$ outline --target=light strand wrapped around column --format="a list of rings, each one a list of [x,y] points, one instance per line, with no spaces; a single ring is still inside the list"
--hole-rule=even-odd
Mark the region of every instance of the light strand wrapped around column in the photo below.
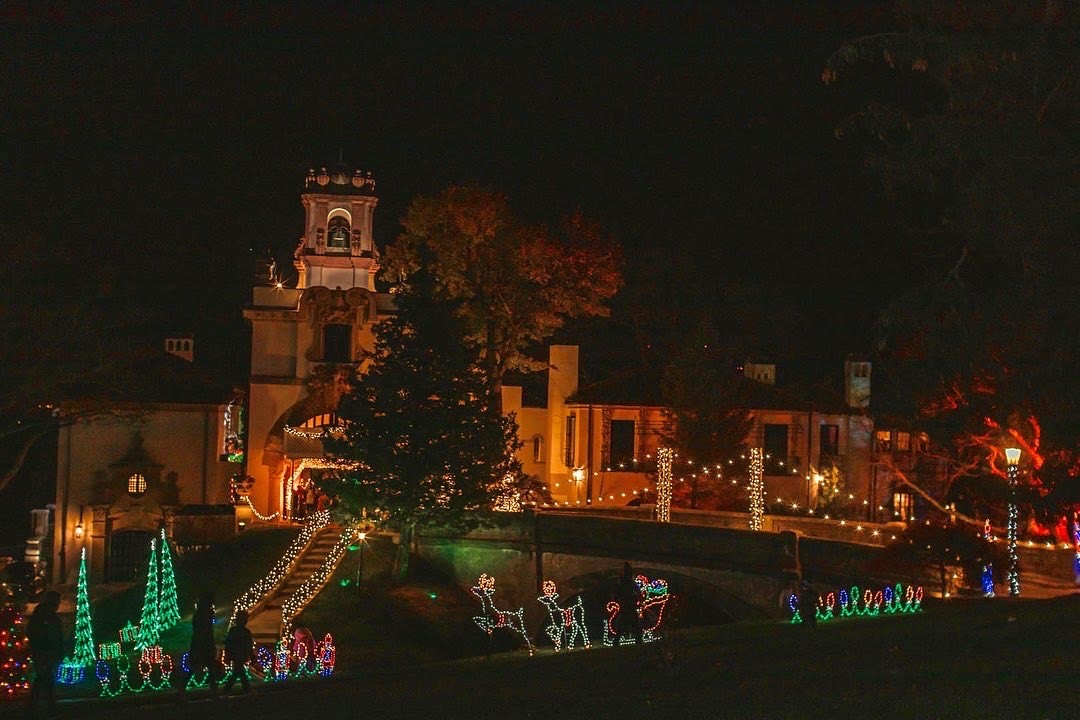
[[[765,511],[763,454],[761,448],[751,448],[750,453],[750,480],[749,484],[750,514],[749,524],[751,530],[758,531],[763,529],[763,520]]]
[[[672,448],[659,448],[657,454],[657,491],[656,518],[658,522],[670,523],[670,511],[672,492],[673,452]]]

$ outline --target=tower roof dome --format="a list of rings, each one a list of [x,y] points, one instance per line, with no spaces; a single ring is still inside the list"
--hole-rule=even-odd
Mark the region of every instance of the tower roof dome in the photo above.
[[[340,161],[331,165],[309,169],[304,180],[304,191],[310,193],[322,193],[339,195],[343,194],[375,196],[375,179],[370,171],[366,171]]]

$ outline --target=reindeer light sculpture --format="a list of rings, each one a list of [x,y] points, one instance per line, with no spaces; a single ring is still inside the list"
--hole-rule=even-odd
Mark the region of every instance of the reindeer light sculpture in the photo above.
[[[581,597],[577,597],[577,601],[562,608],[558,603],[558,596],[556,582],[547,580],[542,583],[542,595],[537,599],[547,609],[552,623],[545,627],[545,631],[554,643],[556,652],[560,651],[564,646],[568,649],[574,649],[580,635],[584,649],[591,647],[588,637],[584,617],[584,609]]]
[[[484,614],[472,617],[474,621],[480,629],[487,633],[490,638],[495,629],[502,628],[518,633],[523,639],[531,656],[534,652],[524,622],[524,608],[519,608],[515,610],[501,610],[495,607],[492,599],[495,589],[495,579],[483,573],[479,578],[476,586],[472,587],[471,592],[480,600]]]

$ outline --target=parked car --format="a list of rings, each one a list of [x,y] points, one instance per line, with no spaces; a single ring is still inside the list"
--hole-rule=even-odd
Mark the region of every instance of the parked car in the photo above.
[[[46,564],[42,562],[17,561],[9,564],[0,571],[0,600],[8,602],[35,602],[46,589]]]

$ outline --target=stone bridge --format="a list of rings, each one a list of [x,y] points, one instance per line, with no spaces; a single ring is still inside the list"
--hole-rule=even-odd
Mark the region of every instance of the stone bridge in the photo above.
[[[537,599],[543,580],[555,580],[562,602],[581,594],[589,616],[598,619],[625,562],[630,562],[636,573],[667,580],[681,612],[715,621],[778,618],[784,616],[787,598],[805,574],[824,590],[845,585],[905,580],[894,576],[879,578],[875,565],[882,548],[826,539],[808,538],[790,530],[766,532],[676,522],[664,524],[632,517],[615,517],[585,513],[530,511],[515,514],[493,513],[490,526],[461,536],[427,531],[417,537],[418,554],[466,587],[473,585],[480,574],[486,573],[496,579],[495,605],[501,609],[525,608],[529,626],[536,627],[544,617]]]

